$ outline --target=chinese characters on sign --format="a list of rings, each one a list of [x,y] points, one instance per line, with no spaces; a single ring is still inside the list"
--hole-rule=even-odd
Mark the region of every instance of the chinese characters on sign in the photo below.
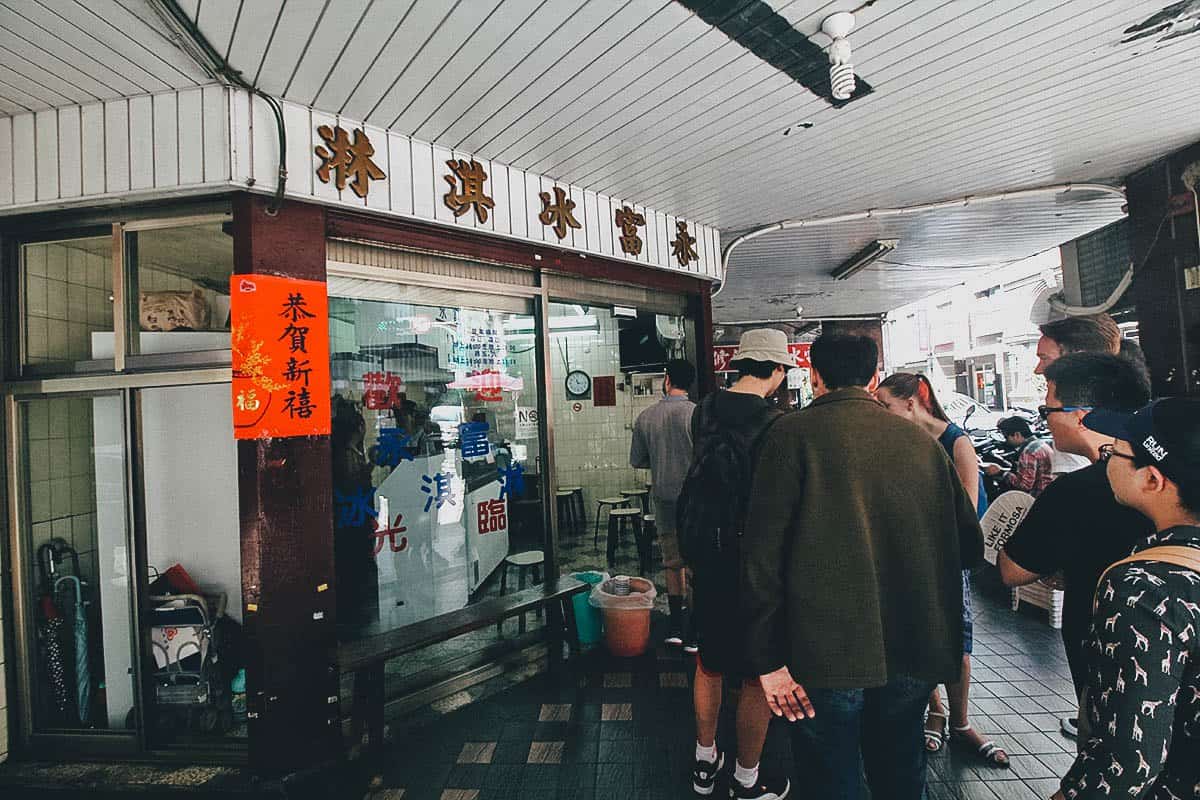
[[[676,226],[677,230],[677,238],[671,242],[673,255],[677,260],[680,266],[686,267],[690,262],[698,260],[699,256],[693,246],[696,242],[696,238],[688,234],[687,223],[683,221],[679,221]]]
[[[233,396],[235,437],[239,439],[323,435],[330,432],[330,407],[324,399],[330,397],[328,307],[324,283],[295,280],[274,276],[233,276],[231,281]]]
[[[459,425],[459,437],[461,449],[461,454],[464,459],[486,458],[490,451],[490,446],[487,437],[489,426],[487,422],[470,422]]]
[[[502,467],[497,470],[500,486],[499,499],[509,498],[518,499],[523,495],[525,487],[524,478],[524,468],[518,463],[512,463],[506,467]]]
[[[644,215],[636,212],[628,206],[624,206],[615,212],[614,219],[622,234],[619,240],[623,252],[628,255],[637,256],[641,254],[644,243],[638,234],[638,227],[645,227],[646,221]]]
[[[333,180],[338,190],[343,192],[348,182],[352,191],[360,198],[366,198],[369,191],[369,182],[386,178],[386,174],[371,158],[376,152],[366,133],[360,129],[355,129],[353,143],[346,130],[339,126],[331,129],[327,124],[317,127],[318,134],[328,147],[318,145],[313,152],[323,161],[315,172],[321,182],[329,184],[333,170]]]
[[[366,487],[349,494],[344,494],[334,489],[334,500],[335,526],[341,528],[352,528],[362,526],[368,518],[377,518],[378,513],[374,507],[374,498],[376,490],[374,487]]]
[[[715,372],[732,372],[731,362],[738,349],[736,346],[722,345],[713,347],[713,363]],[[789,353],[795,357],[797,367],[806,368],[812,366],[809,357],[810,343],[789,343],[788,348]]]
[[[503,531],[507,529],[507,510],[505,501],[501,499],[484,500],[477,504],[477,518],[479,535]]]
[[[508,358],[504,339],[499,329],[491,327],[460,327],[448,362],[455,367],[473,369],[502,369],[515,363],[515,359]]]
[[[375,463],[381,466],[393,467],[397,466],[403,461],[413,461],[415,457],[411,445],[411,436],[397,427],[380,428],[378,440],[374,454]]]
[[[473,206],[479,223],[487,223],[489,210],[494,208],[494,200],[485,193],[484,185],[488,177],[481,164],[473,159],[469,161],[462,159],[446,161],[454,175],[444,175],[443,179],[452,187],[443,197],[444,203],[454,214],[456,218],[466,214]],[[460,181],[462,186],[461,194],[457,191]]]
[[[427,495],[423,511],[428,512],[435,504],[437,509],[441,509],[446,504],[456,504],[451,492],[450,475],[438,472],[435,476],[422,475],[421,492]]]
[[[553,203],[550,193],[544,192],[538,193],[544,207],[537,217],[545,226],[552,226],[557,238],[561,240],[567,235],[568,228],[581,229],[582,225],[577,221],[573,214],[576,203],[567,197],[566,191],[562,187],[554,186],[553,191]]]
[[[393,525],[388,527],[385,520],[381,522],[377,520],[374,534],[372,534],[375,539],[374,553],[377,557],[382,550],[385,538],[388,543],[390,551],[394,553],[401,552],[407,549],[408,543],[407,537],[401,536],[399,542],[395,541],[397,534],[407,533],[407,527],[402,526],[403,514],[398,514]]]
[[[398,406],[401,400],[400,394],[403,386],[402,378],[390,372],[370,372],[363,375],[364,392],[363,397],[363,403],[366,408],[372,410],[386,410]]]

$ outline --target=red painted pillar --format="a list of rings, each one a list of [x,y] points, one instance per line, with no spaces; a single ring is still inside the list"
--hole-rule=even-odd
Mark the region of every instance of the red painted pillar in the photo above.
[[[341,747],[338,723],[331,454],[329,436],[238,441],[240,509],[250,758],[252,766],[269,771],[298,769],[338,757]],[[265,212],[269,199],[246,194],[235,197],[233,227],[236,272],[325,281],[325,210],[319,206],[288,202],[273,217]]]

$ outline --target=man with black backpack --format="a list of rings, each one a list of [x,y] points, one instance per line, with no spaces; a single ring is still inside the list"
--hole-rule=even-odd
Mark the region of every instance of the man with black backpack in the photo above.
[[[678,504],[679,539],[693,576],[693,625],[699,646],[694,691],[697,737],[693,789],[700,795],[711,795],[725,760],[715,741],[724,677],[742,683],[737,710],[737,756],[729,796],[742,799],[783,800],[791,787],[787,778],[777,780],[759,777],[759,763],[771,714],[754,674],[748,667],[739,599],[741,536],[755,534],[743,528],[757,444],[780,413],[765,400],[776,392],[795,360],[788,351],[786,336],[778,330],[762,329],[744,332],[732,364],[740,376],[730,390],[721,390],[705,398],[692,416],[694,455]]]

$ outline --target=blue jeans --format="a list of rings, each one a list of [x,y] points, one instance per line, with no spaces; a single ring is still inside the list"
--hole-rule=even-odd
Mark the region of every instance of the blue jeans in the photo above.
[[[858,800],[863,797],[862,773],[864,766],[872,797],[899,800],[921,800],[925,787],[926,754],[922,733],[924,712],[933,684],[901,676],[883,687],[870,689],[809,689],[808,694],[815,711],[815,718],[790,724],[797,785],[805,787],[806,796],[835,800]]]

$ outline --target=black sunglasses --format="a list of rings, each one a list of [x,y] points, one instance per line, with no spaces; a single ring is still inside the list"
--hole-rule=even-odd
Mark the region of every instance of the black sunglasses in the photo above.
[[[1091,411],[1093,407],[1081,406],[1061,406],[1057,407],[1042,405],[1038,407],[1038,413],[1042,420],[1047,420],[1050,414],[1059,412]]]
[[[1137,456],[1117,452],[1113,444],[1100,445],[1099,452],[1099,462],[1107,462],[1114,456],[1127,459],[1137,464],[1138,460]]]

